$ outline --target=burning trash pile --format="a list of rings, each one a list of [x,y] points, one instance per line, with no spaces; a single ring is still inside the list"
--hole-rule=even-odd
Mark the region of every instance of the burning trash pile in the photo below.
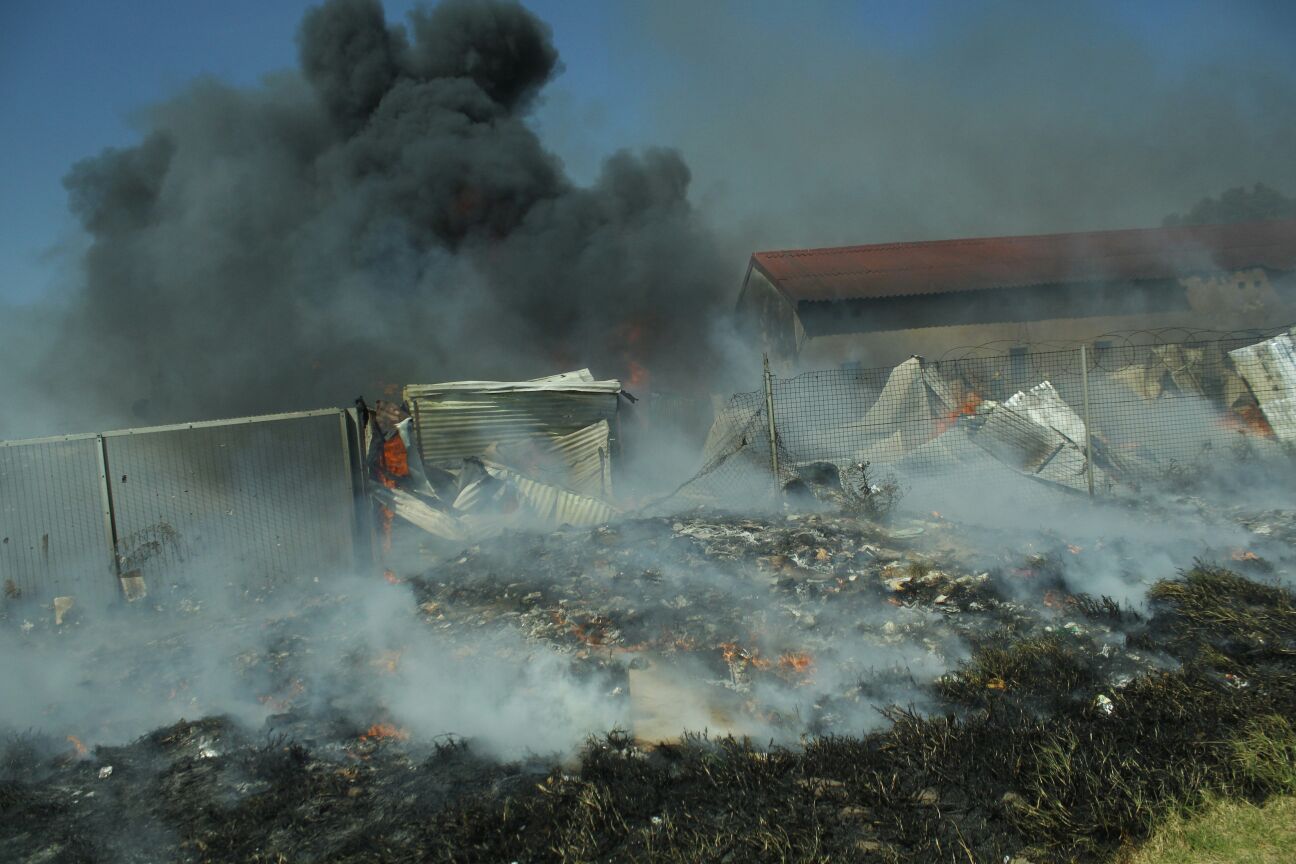
[[[1096,550],[1038,536],[1024,550],[936,515],[885,524],[828,512],[741,516],[703,510],[551,532],[508,531],[473,543],[421,572],[280,602],[266,596],[262,615],[221,621],[193,612],[187,626],[140,647],[110,640],[77,660],[84,679],[63,696],[72,702],[96,679],[117,694],[165,691],[180,717],[129,744],[107,745],[101,728],[11,734],[0,755],[1,856],[9,860],[109,860],[126,850],[142,861],[313,860],[343,861],[774,860],[1058,860],[1102,856],[1153,827],[1159,807],[1208,789],[1259,798],[1281,789],[1246,757],[1257,741],[1295,747],[1296,601],[1289,591],[1206,566],[1152,586],[1144,611],[1080,592],[1067,571]],[[216,663],[222,649],[253,708],[202,691],[201,669]],[[69,640],[72,618],[25,633],[33,642]],[[1267,551],[1232,563],[1265,578]],[[1138,549],[1111,552],[1133,571],[1140,566]]]
[[[878,723],[875,706],[916,694],[915,679],[930,680],[965,656],[969,646],[995,631],[1027,636],[1056,631],[1092,644],[1095,659],[1116,680],[1152,667],[1153,657],[1112,648],[1120,638],[1107,624],[1086,619],[1084,601],[1072,599],[1046,554],[1011,562],[994,562],[977,551],[959,549],[943,524],[914,524],[888,529],[830,514],[764,518],[695,514],[628,521],[595,529],[513,537],[509,543],[483,544],[409,582],[435,628],[447,631],[495,627],[504,622],[570,656],[575,663],[626,668],[631,730],[642,738],[675,737],[686,728],[795,741],[801,734],[853,734]],[[1046,617],[1033,610],[1046,601],[1054,606]],[[992,565],[994,574],[971,563]]]

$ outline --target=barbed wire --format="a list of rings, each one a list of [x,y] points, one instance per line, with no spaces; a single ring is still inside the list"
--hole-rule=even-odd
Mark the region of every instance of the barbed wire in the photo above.
[[[970,356],[991,355],[1008,355],[1015,349],[1025,348],[1027,354],[1077,351],[1082,344],[1091,347],[1105,343],[1109,346],[1107,350],[1152,345],[1174,345],[1194,346],[1204,343],[1218,343],[1236,341],[1256,342],[1296,329],[1296,322],[1277,326],[1228,330],[1177,326],[1104,332],[1087,338],[1025,341],[999,339],[977,344],[950,348],[934,359],[938,362],[962,359]]]

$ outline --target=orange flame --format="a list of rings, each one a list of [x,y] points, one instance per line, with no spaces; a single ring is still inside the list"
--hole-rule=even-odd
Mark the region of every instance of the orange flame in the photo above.
[[[970,391],[963,399],[961,403],[944,417],[937,420],[936,425],[936,436],[942,434],[954,425],[962,417],[975,415],[983,399],[976,391]]]
[[[631,355],[638,354],[646,330],[641,322],[628,322],[620,328],[619,335],[624,344],[627,370],[628,374],[624,383],[625,388],[629,390],[645,390],[649,385],[651,375],[646,368]]]
[[[571,635],[584,644],[591,647],[599,647],[604,645],[607,640],[606,630],[608,622],[604,619],[597,617],[585,624],[570,619],[560,610],[556,610],[551,613],[551,618],[556,625],[566,628]]]
[[[74,735],[68,735],[67,739],[72,745],[76,756],[83,757],[87,755],[88,751],[87,747]]]
[[[385,440],[382,445],[380,481],[389,488],[395,488],[397,478],[406,477],[410,473],[407,450],[399,435],[394,435],[389,439]]]
[[[649,371],[640,363],[632,359],[628,361],[629,374],[625,383],[625,388],[632,391],[638,390],[641,391],[647,389],[651,377]]]
[[[1267,438],[1274,438],[1274,431],[1258,406],[1251,405],[1241,407],[1223,415],[1220,419],[1220,423],[1225,427],[1243,434],[1249,434]]]
[[[359,736],[360,740],[382,740],[386,739],[404,741],[409,739],[409,733],[405,730],[390,723],[383,722],[373,724],[367,731]]]
[[[739,663],[758,670],[764,670],[773,668],[774,662],[766,658],[760,656],[759,649],[747,649],[739,647],[736,642],[725,642],[719,644],[724,661],[731,666]]]
[[[779,664],[782,668],[799,673],[803,673],[809,670],[813,665],[813,658],[810,654],[803,652],[789,652],[781,655],[779,659]]]

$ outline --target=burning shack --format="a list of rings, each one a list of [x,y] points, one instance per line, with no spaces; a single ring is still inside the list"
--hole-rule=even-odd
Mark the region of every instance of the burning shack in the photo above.
[[[617,444],[617,409],[623,394],[618,380],[598,380],[586,369],[527,381],[467,381],[405,386],[402,405],[378,402],[373,413],[364,408],[367,432],[366,460],[373,478],[384,555],[391,551],[393,518],[397,517],[429,534],[456,543],[465,539],[486,536],[519,519],[533,526],[587,525],[604,523],[614,515],[612,453]]]
[[[995,342],[1008,344],[1091,337],[1100,333],[1175,327],[1254,328],[1292,319],[1296,304],[1296,219],[1254,223],[878,244],[847,247],[757,252],[752,255],[738,302],[738,315],[782,368],[816,368],[851,361],[890,366],[916,353],[936,358],[950,348]]]

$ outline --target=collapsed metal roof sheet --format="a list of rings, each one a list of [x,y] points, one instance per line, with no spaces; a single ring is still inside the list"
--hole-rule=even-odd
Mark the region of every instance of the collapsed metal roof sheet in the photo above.
[[[1016,411],[1037,424],[1052,428],[1074,443],[1082,443],[1085,438],[1085,423],[1074,410],[1064,402],[1051,383],[1046,380],[1026,391],[1019,391],[1004,401],[1003,405]]]
[[[496,463],[536,480],[561,487],[580,494],[610,499],[612,493],[610,446],[610,426],[604,419],[574,432],[494,446],[481,455],[486,461]]]
[[[494,477],[512,482],[516,487],[522,504],[534,518],[549,526],[589,526],[603,524],[611,520],[619,511],[605,501],[571,492],[567,490],[533,480],[498,466],[487,466],[487,471]]]
[[[1296,271],[1296,219],[1267,222],[896,243],[831,248],[755,252],[750,263],[792,302],[864,299],[1039,285],[1162,280],[1200,272],[1229,271],[1257,267],[1275,271]]]
[[[568,436],[604,421],[609,431],[616,415],[620,381],[595,381],[586,369],[575,373],[527,382],[452,382],[447,384],[409,385],[404,388],[404,399],[409,402],[418,432],[418,451],[425,463],[431,464],[480,456],[492,448],[538,439],[545,440]],[[586,453],[598,432],[591,432],[589,440],[582,438],[553,444],[561,451]]]
[[[621,382],[615,379],[595,380],[589,369],[584,369],[557,375],[523,381],[463,381],[424,385],[407,385],[404,389],[406,398],[454,392],[503,393],[548,392],[615,394],[621,392]]]
[[[1285,442],[1296,442],[1296,346],[1290,334],[1284,334],[1265,341],[1228,352],[1236,368],[1252,390],[1268,423],[1279,440]]]

